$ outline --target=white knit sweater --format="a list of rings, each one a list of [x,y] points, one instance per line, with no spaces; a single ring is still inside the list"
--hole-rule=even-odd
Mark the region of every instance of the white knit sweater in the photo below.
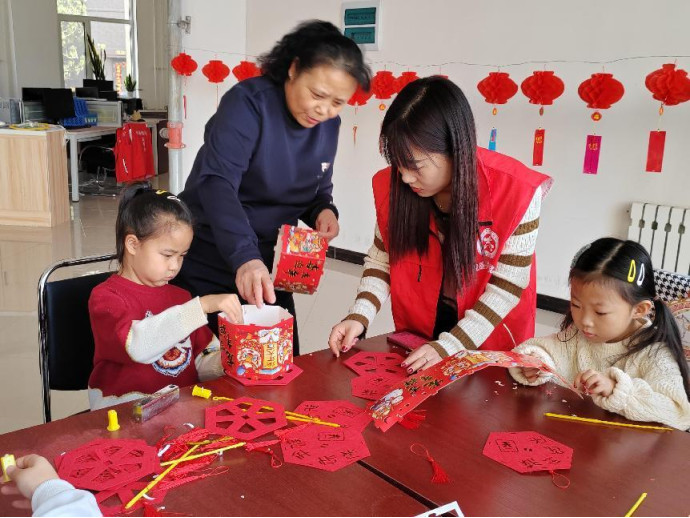
[[[551,366],[569,382],[573,382],[577,374],[588,369],[593,369],[611,377],[616,383],[612,394],[607,397],[592,395],[593,402],[605,410],[617,413],[631,420],[659,422],[683,430],[690,429],[690,406],[678,365],[668,348],[660,344],[654,344],[624,359],[619,357],[626,353],[629,340],[613,343],[594,343],[571,327],[566,332],[529,340],[513,349],[517,352],[534,356]],[[540,385],[549,380],[559,383],[547,373],[542,373],[535,382],[529,383],[518,368],[510,368],[510,373],[516,381],[526,385]]]

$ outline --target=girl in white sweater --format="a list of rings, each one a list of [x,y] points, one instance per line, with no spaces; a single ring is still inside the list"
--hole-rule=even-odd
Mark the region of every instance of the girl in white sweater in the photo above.
[[[670,311],[657,297],[651,260],[645,249],[638,243],[611,238],[602,238],[581,250],[574,258],[570,273],[571,305],[561,326],[561,332],[547,337],[530,339],[517,347],[514,351],[534,356],[545,362],[590,396],[597,405],[632,420],[660,422],[682,430],[690,428],[690,390],[688,370],[677,326]],[[551,378],[549,373],[530,368],[514,368],[509,371],[518,382],[529,385],[539,385]]]

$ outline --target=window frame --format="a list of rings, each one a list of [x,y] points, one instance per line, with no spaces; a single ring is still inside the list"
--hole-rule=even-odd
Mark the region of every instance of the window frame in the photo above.
[[[87,50],[86,34],[91,34],[91,23],[113,23],[125,25],[130,25],[131,70],[132,77],[138,82],[138,53],[137,34],[136,11],[136,4],[137,0],[127,0],[129,7],[130,19],[112,18],[66,14],[57,13],[58,33],[60,38],[61,58],[59,63],[61,80],[61,86],[65,88],[64,67],[64,62],[62,56],[62,22],[73,22],[82,23],[84,28],[85,70],[85,78],[93,77],[93,73]],[[57,11],[57,0],[55,0],[56,9]]]

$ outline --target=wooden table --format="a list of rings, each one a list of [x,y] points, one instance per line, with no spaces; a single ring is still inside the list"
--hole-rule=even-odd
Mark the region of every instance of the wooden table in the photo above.
[[[389,515],[412,516],[431,508],[457,500],[466,516],[502,515],[521,516],[623,516],[643,491],[649,494],[634,516],[687,516],[690,512],[690,494],[686,489],[690,436],[682,432],[647,432],[554,421],[542,417],[545,411],[624,421],[565,390],[551,384],[538,388],[521,387],[515,388],[505,369],[490,368],[456,382],[422,404],[428,416],[417,431],[395,426],[384,434],[371,425],[363,432],[372,456],[339,471],[328,473],[286,463],[276,471],[270,467],[267,454],[236,452],[225,455],[223,463],[231,467],[227,474],[200,480],[169,492],[164,502],[168,511],[199,515]],[[105,437],[141,437],[152,445],[160,438],[164,425],[185,423],[203,424],[203,409],[218,403],[189,396],[190,390],[184,388],[181,402],[142,426],[128,421],[129,404],[118,407],[122,429],[112,435],[106,431],[106,411],[97,411],[0,436],[1,450],[20,455],[35,451],[50,458],[93,439]],[[327,350],[295,359],[306,372],[284,387],[244,387],[226,378],[203,384],[218,396],[237,397],[246,395],[277,402],[292,410],[304,400],[346,399],[364,407],[365,401],[350,396],[350,379],[356,376]],[[573,467],[566,473],[572,484],[565,490],[554,487],[548,474],[521,475],[481,454],[489,432],[535,430],[574,448]],[[444,485],[430,483],[431,469],[427,461],[410,453],[409,446],[416,442],[424,444],[451,476],[452,483]],[[383,336],[359,342],[358,349],[405,352],[387,344]],[[0,498],[0,515],[12,514],[7,499]]]

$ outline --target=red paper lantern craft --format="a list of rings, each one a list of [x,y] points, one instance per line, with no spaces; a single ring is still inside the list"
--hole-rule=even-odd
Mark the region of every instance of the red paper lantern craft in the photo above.
[[[348,100],[348,104],[356,107],[365,105],[368,100],[372,97],[374,93],[371,88],[367,93],[359,84],[357,88],[352,97]]]
[[[661,101],[662,105],[670,106],[679,104],[690,100],[690,79],[688,79],[686,71],[681,69],[675,70],[676,64],[664,64],[661,69],[655,70],[646,77],[645,84],[652,94],[654,99]],[[660,114],[663,114],[663,108],[660,108]]]
[[[586,102],[588,108],[592,108],[597,110],[610,108],[614,104],[620,100],[624,94],[624,88],[623,84],[614,78],[612,74],[606,73],[596,73],[579,85],[578,94],[582,100]],[[596,110],[592,115],[592,119],[596,121],[600,120],[601,114]]]
[[[353,429],[324,427],[320,425],[309,425],[294,427],[281,436],[281,448],[285,462],[301,465],[332,472],[343,468],[369,456],[370,453],[360,432]]]
[[[189,55],[183,52],[174,57],[171,61],[171,65],[176,72],[181,75],[186,76],[191,76],[193,72],[197,69],[198,65],[196,61]]]
[[[295,364],[292,364],[286,367],[285,372],[281,373],[272,379],[254,379],[241,376],[232,376],[232,378],[244,386],[283,386],[288,384],[301,374],[302,374],[303,370]]]
[[[371,90],[376,98],[382,100],[389,99],[397,92],[396,87],[396,80],[391,71],[384,70],[376,72],[371,82]],[[384,103],[380,103],[379,108],[381,110],[385,110],[386,106]]]
[[[412,71],[406,71],[401,74],[395,81],[396,93],[399,93],[405,86],[419,78],[416,72]]]
[[[539,114],[543,115],[543,105],[551,105],[555,99],[562,95],[564,91],[564,84],[562,80],[556,76],[553,71],[535,71],[532,75],[525,79],[521,84],[521,89],[524,95],[528,98],[530,103],[540,105]]]
[[[229,67],[220,60],[210,60],[202,69],[202,73],[207,77],[210,82],[214,83],[218,83],[223,82],[225,78],[229,75],[230,71]]]
[[[518,85],[510,78],[508,73],[502,72],[491,72],[488,76],[478,83],[477,87],[487,103],[495,104],[505,104],[508,100],[514,96],[518,89]],[[497,111],[495,105],[492,113],[495,115]]]
[[[261,75],[261,70],[255,63],[248,61],[243,60],[236,66],[232,70],[233,75],[240,81]]]
[[[391,387],[400,382],[406,377],[404,375],[381,372],[374,372],[374,373],[362,375],[351,379],[351,387],[352,395],[364,399],[375,401],[380,399],[387,395],[390,391]]]
[[[211,432],[232,437],[243,440],[251,440],[279,429],[287,425],[287,421],[283,406],[277,403],[246,397],[241,397],[223,404],[206,409],[205,420],[205,427]]]
[[[532,431],[523,432],[491,432],[483,449],[484,455],[520,473],[529,473],[537,471],[547,471],[553,475],[555,470],[571,468],[573,449],[539,433]]]
[[[103,516],[117,516],[125,511],[124,506],[143,489],[148,485],[149,481],[145,480],[131,483],[123,487],[98,492],[94,495]],[[147,499],[141,499],[134,504],[128,511],[134,511],[144,506],[144,502],[152,504],[160,505],[165,497],[167,490],[156,487],[146,493]]]
[[[303,401],[295,410],[295,412],[318,418],[325,421],[338,423],[343,428],[357,430],[361,432],[370,422],[371,418],[365,409],[359,407],[348,401],[342,400],[334,400],[330,401]]]
[[[345,361],[344,364],[359,375],[375,373],[386,373],[400,375],[404,377],[408,375],[401,365],[405,358],[399,354],[395,353],[360,351]]]
[[[121,487],[135,481],[160,469],[159,459],[155,448],[138,439],[102,439],[93,441],[66,453],[60,458],[58,472],[60,478],[67,481],[77,488],[98,491],[108,490]]]

